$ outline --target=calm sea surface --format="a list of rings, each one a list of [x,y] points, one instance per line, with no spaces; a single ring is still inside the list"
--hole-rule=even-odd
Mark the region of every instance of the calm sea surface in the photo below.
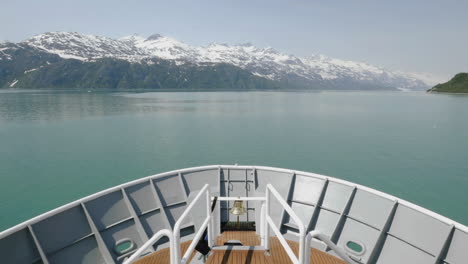
[[[169,170],[199,165],[224,164],[266,165],[315,172],[344,179],[375,188],[418,204],[467,225],[468,221],[468,96],[394,92],[169,92],[143,93],[32,91],[2,90],[0,94],[0,231],[46,211],[106,188],[145,176]]]

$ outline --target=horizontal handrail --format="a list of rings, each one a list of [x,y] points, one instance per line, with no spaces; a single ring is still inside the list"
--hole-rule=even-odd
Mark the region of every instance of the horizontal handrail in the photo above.
[[[185,263],[188,259],[194,250],[196,245],[204,232],[205,228],[208,227],[208,245],[211,247],[213,243],[213,231],[214,231],[212,215],[211,210],[211,198],[209,190],[209,184],[205,184],[185,210],[174,225],[173,231],[174,241],[173,239],[174,253],[171,258],[174,263]],[[197,232],[189,247],[181,260],[180,239],[180,231],[182,224],[196,204],[201,198],[204,194],[206,198],[206,212],[207,216],[204,221],[201,228]]]
[[[312,238],[316,238],[322,241],[323,242],[330,248],[341,258],[347,263],[350,264],[354,264],[355,262],[351,260],[351,259],[342,248],[338,247],[336,244],[331,241],[329,237],[317,230],[316,230],[309,232],[306,237],[306,245],[305,243],[306,251],[306,256],[305,260],[306,260],[305,264],[309,264],[310,258],[310,242]]]
[[[123,264],[130,264],[134,262],[138,258],[150,247],[154,245],[161,237],[166,236],[169,238],[169,242],[171,255],[172,255],[173,248],[172,244],[173,240],[173,234],[170,230],[166,229],[164,229],[159,231],[155,234],[134,253],[128,258],[129,259],[124,260]]]
[[[306,228],[299,217],[296,214],[283,198],[271,184],[267,184],[266,189],[266,197],[265,218],[264,225],[266,225],[264,228],[265,248],[269,251],[269,231],[268,226],[270,226],[275,233],[280,242],[285,249],[288,255],[293,263],[304,263],[305,257],[305,244]],[[269,214],[270,210],[270,193],[274,195],[279,203],[296,223],[299,229],[299,256],[298,259],[276,225],[271,218]]]
[[[219,201],[233,201],[237,200],[248,201],[264,201],[267,199],[264,197],[228,197],[218,196],[217,199]],[[215,197],[212,197],[212,201],[214,198]]]

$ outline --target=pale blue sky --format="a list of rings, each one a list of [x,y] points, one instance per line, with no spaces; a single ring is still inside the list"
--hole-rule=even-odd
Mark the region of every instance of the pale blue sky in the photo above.
[[[468,71],[468,1],[437,0],[415,1],[392,0],[384,1],[372,0],[354,1],[329,1],[227,0],[158,1],[154,0],[115,1],[105,0],[50,0],[32,1],[0,0],[0,40],[20,41],[34,35],[49,31],[71,31],[115,37],[120,37],[136,33],[145,36],[155,33],[171,36],[192,45],[203,45],[213,42],[236,43],[251,42],[258,46],[270,46],[282,51],[301,56],[317,53],[339,58],[363,61],[393,69],[416,72],[427,72],[446,77],[461,71]]]

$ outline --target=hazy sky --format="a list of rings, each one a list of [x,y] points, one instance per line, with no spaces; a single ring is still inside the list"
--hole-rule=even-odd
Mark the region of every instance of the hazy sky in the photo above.
[[[468,1],[426,0],[349,1],[277,0],[211,0],[173,1],[141,0],[128,1],[92,0],[44,0],[38,1],[0,0],[0,40],[21,41],[33,35],[49,31],[75,31],[83,33],[102,35],[116,38],[136,33],[145,36],[155,33],[171,36],[192,45],[205,45],[211,42],[219,42],[232,44],[250,42],[258,46],[271,46],[281,51],[301,56],[317,53],[339,58],[363,61],[392,69],[416,72],[427,72],[446,78],[458,72],[468,71]]]

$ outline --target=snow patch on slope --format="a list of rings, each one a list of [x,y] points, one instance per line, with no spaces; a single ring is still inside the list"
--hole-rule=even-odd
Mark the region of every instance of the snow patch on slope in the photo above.
[[[31,69],[29,70],[24,71],[24,75],[25,74],[36,71],[37,70],[43,67],[44,66],[39,66],[41,67]]]
[[[11,55],[5,52],[6,51],[10,49],[10,47],[2,47],[4,48],[0,48],[0,60],[4,59],[2,58],[9,60],[11,60]]]
[[[18,82],[19,81],[15,79],[9,86],[11,88],[15,86]]]

